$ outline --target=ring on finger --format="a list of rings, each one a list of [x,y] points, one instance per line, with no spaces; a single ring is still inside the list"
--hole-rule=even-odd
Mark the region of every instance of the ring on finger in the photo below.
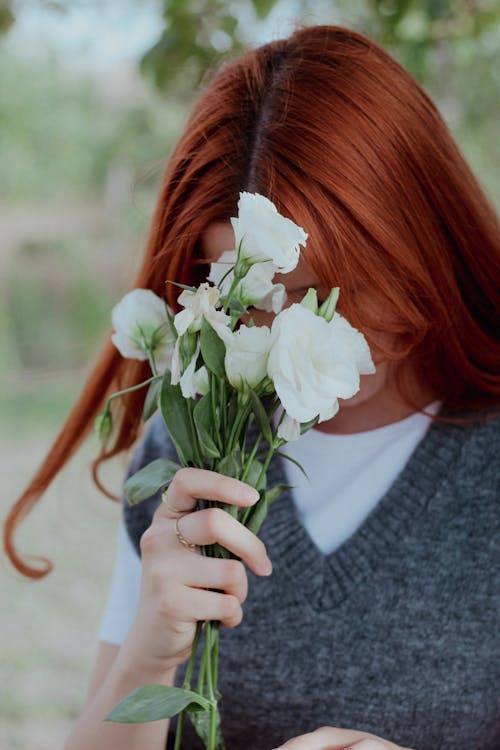
[[[194,549],[197,545],[186,538],[181,532],[179,528],[179,523],[181,516],[176,519],[175,526],[175,533],[178,540],[181,545],[189,549]]]

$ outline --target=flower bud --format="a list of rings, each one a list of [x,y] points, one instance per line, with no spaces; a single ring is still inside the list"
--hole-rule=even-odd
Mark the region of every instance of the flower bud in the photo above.
[[[183,366],[183,370],[187,368],[192,359],[197,347],[198,336],[195,332],[194,334],[187,332],[180,339],[180,352],[182,360]]]
[[[332,320],[335,310],[339,296],[340,288],[336,287],[331,289],[328,297],[321,305],[317,314],[328,322]]]
[[[318,314],[318,308],[317,291],[313,288],[309,288],[306,294],[300,303],[301,306],[312,311],[314,314]]]
[[[102,446],[104,446],[112,430],[112,415],[110,410],[107,408],[100,412],[95,419],[94,424],[94,430]]]

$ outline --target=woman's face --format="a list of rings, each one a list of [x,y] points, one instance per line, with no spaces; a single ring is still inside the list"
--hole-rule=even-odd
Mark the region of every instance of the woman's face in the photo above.
[[[374,375],[360,375],[360,389],[354,397],[339,401],[340,407],[338,414],[331,420],[319,424],[315,428],[323,431],[343,433],[364,431],[396,421],[412,412],[401,400],[389,378],[389,363],[372,342],[371,351],[376,370]],[[285,286],[287,295],[285,307],[300,302],[310,286],[316,288],[319,300],[325,299],[330,291],[321,284],[312,270],[307,265],[301,256],[297,267],[289,274],[275,274],[274,283],[281,283]],[[235,239],[231,223],[214,223],[209,225],[202,237],[201,247],[205,258],[210,262],[216,262],[224,251],[234,249]],[[275,314],[251,308],[249,313],[256,325],[271,325]],[[372,332],[372,337],[382,345],[386,346],[391,343],[391,335]],[[422,406],[428,403],[427,395],[422,394]]]

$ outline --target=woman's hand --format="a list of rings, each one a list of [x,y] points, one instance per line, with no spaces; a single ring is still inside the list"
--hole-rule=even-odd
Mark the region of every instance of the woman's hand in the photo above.
[[[387,750],[410,750],[369,733],[331,727],[321,727],[313,732],[293,738],[274,750],[352,750]]]
[[[238,625],[242,618],[241,605],[247,596],[247,575],[242,561],[203,557],[197,547],[188,548],[182,544],[176,533],[195,545],[219,543],[244,561],[252,571],[259,575],[269,575],[272,567],[262,541],[224,510],[215,508],[194,512],[199,497],[244,507],[253,505],[258,498],[258,492],[243,482],[211,471],[194,468],[183,468],[177,472],[154,515],[151,527],[141,536],[142,576],[137,613],[120,652],[120,658],[130,668],[138,667],[154,671],[170,671],[189,657],[198,620],[215,620],[230,628]]]

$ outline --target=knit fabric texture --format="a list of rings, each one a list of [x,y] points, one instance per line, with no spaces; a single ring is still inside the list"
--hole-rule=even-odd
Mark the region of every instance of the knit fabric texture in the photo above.
[[[358,530],[334,552],[326,556],[317,549],[298,519],[290,492],[285,491],[271,508],[260,534],[273,562],[273,575],[263,579],[248,571],[249,587],[242,623],[235,629],[221,629],[219,690],[223,730],[228,750],[270,750],[293,737],[326,725],[366,731],[415,750],[498,750],[500,746],[500,511],[500,420],[496,418],[462,425],[434,422],[393,485]],[[175,450],[159,415],[154,416],[129,465],[128,476],[159,456],[175,458]],[[127,530],[138,554],[141,534],[148,528],[160,499],[159,494],[135,506],[123,505]],[[268,487],[287,481],[282,458],[275,456],[268,470]],[[200,750],[204,747],[186,721],[183,744],[184,750]],[[182,683],[184,667],[177,669],[176,684]]]

